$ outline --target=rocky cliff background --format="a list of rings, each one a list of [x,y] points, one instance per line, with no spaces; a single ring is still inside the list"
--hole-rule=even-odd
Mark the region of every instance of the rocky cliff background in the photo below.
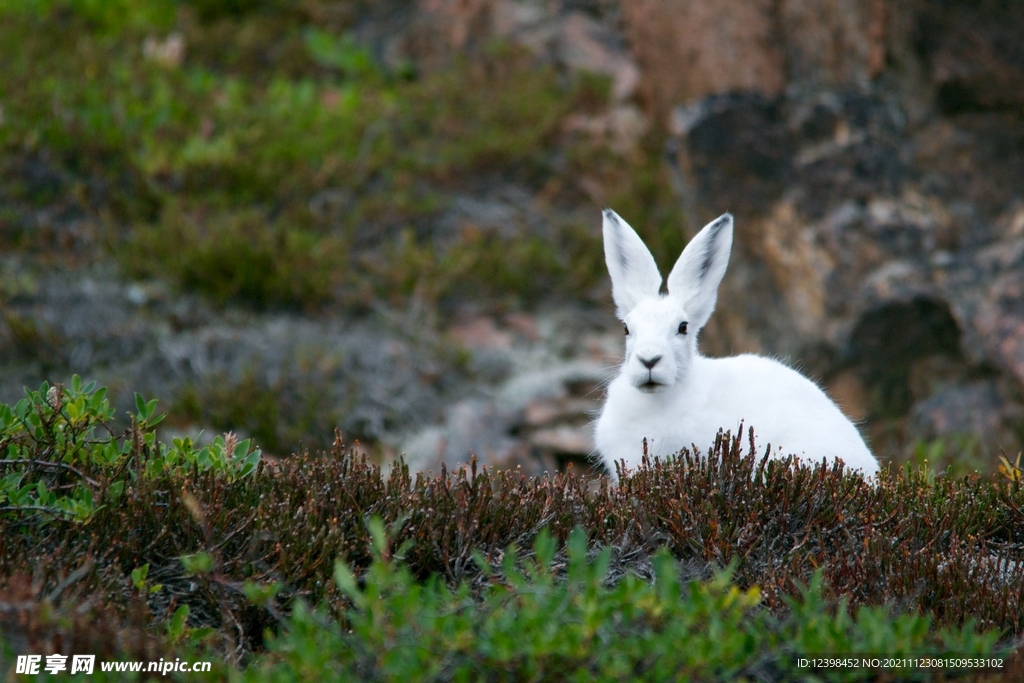
[[[5,88],[0,233],[0,400],[15,401],[24,386],[77,374],[104,382],[128,409],[133,390],[161,398],[171,410],[168,432],[233,430],[254,436],[277,456],[331,442],[335,426],[385,461],[403,452],[417,469],[452,465],[469,457],[534,473],[589,465],[590,424],[622,347],[600,255],[599,207],[613,206],[649,240],[664,270],[702,223],[727,210],[737,215],[736,246],[702,350],[711,356],[752,350],[782,358],[820,381],[862,429],[883,461],[923,460],[989,470],[1024,443],[1024,46],[1024,7],[995,0],[887,3],[876,0],[446,0],[286,3],[206,0],[181,4],[161,22],[118,25],[62,10],[28,19],[4,36],[3,52],[20,57],[24,91]],[[43,61],[44,35],[82,32],[74,67],[116,57],[147,65],[139,83],[195,90],[201,73],[262,89],[268,74],[313,98],[261,133],[229,134],[261,101],[255,95],[218,119],[236,85],[212,88],[209,113],[180,111],[182,144],[167,143],[171,162],[151,153],[176,134],[162,122],[153,138],[119,146],[95,132],[127,126],[124,114],[91,129],[83,112],[102,118],[106,104],[51,88],[32,101],[32,74],[72,75],[66,63]],[[336,128],[299,115],[342,108],[356,85],[366,91],[349,143]],[[295,169],[264,153],[277,138],[311,149]],[[109,83],[111,102],[131,82]]]

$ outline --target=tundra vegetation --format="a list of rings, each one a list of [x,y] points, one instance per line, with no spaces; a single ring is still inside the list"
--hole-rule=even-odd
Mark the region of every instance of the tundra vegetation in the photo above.
[[[252,417],[252,440],[225,434],[208,443],[158,438],[159,404],[139,397],[131,416],[116,415],[104,388],[77,378],[64,385],[46,383],[0,413],[0,670],[9,675],[15,654],[92,653],[102,660],[213,659],[211,679],[288,680],[877,680],[874,671],[809,671],[795,667],[796,654],[1004,654],[1024,634],[1024,502],[1019,465],[1006,460],[998,474],[957,476],[920,465],[883,472],[875,485],[838,468],[765,462],[746,448],[747,436],[723,434],[709,452],[646,463],[614,487],[570,472],[542,478],[472,468],[430,475],[380,467],[342,444],[269,463],[259,446],[279,448],[278,409],[261,386],[200,387],[172,399],[172,418],[197,415],[226,427]],[[30,255],[51,268],[112,258],[131,276],[159,278],[225,306],[361,312],[379,300],[401,305],[413,296],[442,311],[468,292],[523,299],[584,296],[605,274],[598,231],[571,218],[525,238],[463,230],[440,243],[424,235],[424,223],[443,209],[454,186],[512,177],[558,204],[585,194],[579,178],[597,178],[613,192],[606,200],[632,219],[660,262],[682,250],[684,222],[659,159],[662,133],[655,129],[628,155],[565,129],[566,117],[605,105],[607,80],[538,68],[519,48],[500,43],[429,72],[382,67],[346,33],[346,15],[331,3],[93,0],[0,0],[0,248]],[[0,278],[0,308],[20,353],[45,353],[52,342],[31,320],[8,315],[3,302],[24,284]],[[28,231],[20,216],[43,208],[68,219]],[[1008,655],[1005,669],[978,680],[1017,680],[1024,664]]]
[[[298,455],[270,467],[253,444],[228,435],[201,449],[186,439],[163,445],[156,437],[157,403],[139,397],[129,430],[114,432],[105,390],[75,379],[69,387],[44,385],[13,406],[0,405],[0,481],[2,634],[8,653],[65,651],[96,653],[101,660],[216,659],[215,678],[231,675],[253,680],[618,680],[875,680],[879,671],[810,671],[797,667],[796,654],[973,654],[1005,657],[1005,669],[980,680],[1013,680],[1023,663],[1010,655],[1024,626],[1024,573],[1020,572],[1024,501],[1021,470],[1010,466],[998,475],[958,478],[925,470],[883,471],[875,484],[835,466],[785,463],[758,457],[739,435],[721,434],[710,452],[644,463],[613,487],[569,473],[540,478],[476,468],[414,476],[400,462],[387,473],[338,442],[330,452]]]

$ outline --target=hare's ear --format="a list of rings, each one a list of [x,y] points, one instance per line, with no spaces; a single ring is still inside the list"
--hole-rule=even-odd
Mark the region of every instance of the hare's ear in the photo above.
[[[733,235],[733,216],[727,213],[708,224],[689,242],[668,277],[667,285],[670,296],[679,298],[690,317],[689,324],[694,331],[702,328],[710,317],[715,308],[718,287],[725,273],[731,250]]]
[[[641,298],[659,294],[662,278],[653,257],[637,233],[611,209],[604,209],[603,214],[603,233],[606,262],[611,277],[613,298],[617,308],[616,314],[621,320],[634,308]]]

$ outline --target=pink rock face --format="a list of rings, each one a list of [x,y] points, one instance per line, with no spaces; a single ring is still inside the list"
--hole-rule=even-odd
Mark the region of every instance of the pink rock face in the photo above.
[[[639,84],[640,74],[638,67],[627,54],[610,49],[609,31],[607,27],[579,12],[572,12],[561,23],[559,34],[561,58],[563,62],[572,68],[607,75],[613,79],[612,96],[614,101],[623,101],[633,96]]]
[[[757,91],[770,96],[778,95],[785,86],[784,57],[775,34],[774,3],[769,0],[723,0],[719,2],[706,2],[702,0],[632,0],[621,5],[627,34],[643,75],[643,92],[655,109],[665,114],[673,105],[698,99],[708,95],[736,91]]]
[[[711,95],[732,92],[757,92],[771,98],[791,86],[803,88],[865,88],[887,70],[906,83],[927,81],[927,88],[935,87],[939,109],[952,113],[988,108],[1019,109],[1024,102],[1024,53],[1015,47],[1024,28],[1024,3],[993,0],[967,3],[910,2],[897,3],[873,0],[632,0],[622,3],[622,14],[633,50],[643,72],[641,88],[652,107],[663,117],[674,107]]]
[[[780,31],[787,55],[788,81],[808,81],[824,85],[863,85],[879,75],[886,65],[887,38],[892,36],[894,15],[898,13],[889,8],[884,0],[782,0],[779,4]]]

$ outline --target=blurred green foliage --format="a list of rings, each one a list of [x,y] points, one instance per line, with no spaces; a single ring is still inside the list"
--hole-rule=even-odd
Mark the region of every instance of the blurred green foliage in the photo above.
[[[7,159],[0,168],[11,204],[37,207],[71,201],[98,226],[106,250],[116,255],[131,277],[161,277],[221,301],[241,301],[257,306],[367,305],[373,297],[401,300],[415,291],[435,303],[449,298],[493,296],[529,303],[544,295],[578,296],[603,276],[596,205],[592,225],[557,219],[537,234],[479,231],[440,236],[435,222],[456,192],[474,194],[509,181],[529,188],[551,206],[590,204],[579,182],[584,176],[606,190],[606,199],[637,225],[661,258],[679,250],[684,230],[660,163],[656,133],[638,151],[619,155],[604,141],[565,132],[567,116],[599,111],[609,103],[606,78],[564,75],[511,45],[493,44],[469,58],[454,58],[445,67],[417,75],[410,64],[386,70],[346,30],[346,21],[327,21],[309,7],[280,3],[145,0],[40,0],[30,3],[0,1],[0,50],[6,66],[0,76],[0,145]],[[0,215],[0,239],[25,248],[53,248],[19,222],[16,213]]]
[[[89,30],[102,35],[113,35],[126,30],[167,29],[173,26],[178,3],[172,0],[0,0],[0,15],[25,17],[40,21],[50,21],[73,15],[87,23]]]
[[[251,436],[267,452],[277,455],[286,455],[306,448],[329,448],[335,437],[335,430],[342,418],[326,407],[323,397],[331,391],[326,380],[315,373],[303,373],[301,378],[269,385],[250,369],[237,382],[223,376],[210,377],[204,382],[187,384],[180,391],[171,405],[170,418],[172,424],[184,425],[207,424],[220,431],[238,430]]]
[[[929,440],[917,439],[909,445],[906,464],[932,473],[945,472],[950,476],[964,476],[977,472],[990,472],[996,469],[998,461],[994,462],[992,456],[985,452],[977,436],[970,434],[951,434]]]

